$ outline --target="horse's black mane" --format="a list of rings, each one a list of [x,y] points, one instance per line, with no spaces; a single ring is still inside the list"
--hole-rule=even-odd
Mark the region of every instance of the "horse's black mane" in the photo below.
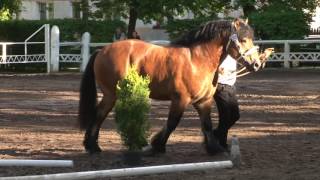
[[[179,38],[171,42],[171,45],[185,46],[188,47],[198,43],[206,42],[215,39],[229,37],[231,34],[233,29],[232,24],[232,22],[224,20],[221,20],[217,21],[210,21],[196,29],[192,30]],[[243,32],[239,34],[239,32],[238,31],[238,36],[252,36],[253,39],[253,32],[250,26],[248,26],[242,30]]]

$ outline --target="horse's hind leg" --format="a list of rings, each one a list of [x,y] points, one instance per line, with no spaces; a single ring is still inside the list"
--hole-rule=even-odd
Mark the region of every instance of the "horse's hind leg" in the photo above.
[[[201,122],[201,126],[204,137],[204,141],[207,152],[211,155],[224,151],[224,150],[220,145],[218,141],[214,135],[212,129],[211,115],[212,98],[208,98],[210,99],[206,99],[193,104],[195,108],[198,112],[200,117]]]
[[[165,153],[166,149],[165,148],[167,141],[170,135],[175,129],[180,121],[181,118],[186,107],[189,103],[189,101],[187,100],[182,100],[178,99],[180,100],[173,100],[171,104],[168,118],[167,122],[160,132],[159,132],[152,138],[151,142],[151,146],[152,146],[149,153],[153,154],[158,153]]]
[[[98,140],[100,128],[104,120],[108,114],[112,109],[115,103],[116,99],[115,95],[109,95],[105,93],[102,99],[97,107],[97,119],[86,131],[85,137],[84,144],[86,151],[90,153],[91,154],[98,152],[101,152],[101,149],[98,144]]]

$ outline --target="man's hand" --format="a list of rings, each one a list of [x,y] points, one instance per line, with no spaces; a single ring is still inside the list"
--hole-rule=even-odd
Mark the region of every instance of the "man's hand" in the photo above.
[[[268,48],[266,49],[265,49],[264,53],[263,53],[259,56],[261,63],[265,63],[266,61],[269,57],[274,51],[274,48]]]
[[[224,74],[225,72],[224,73],[224,68],[220,67],[218,69],[218,73],[220,74]]]

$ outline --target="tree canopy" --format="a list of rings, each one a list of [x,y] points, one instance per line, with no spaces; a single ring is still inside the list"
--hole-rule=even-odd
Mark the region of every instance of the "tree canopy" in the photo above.
[[[11,19],[13,14],[18,14],[20,11],[21,4],[21,0],[1,0],[0,3],[0,21],[3,20],[7,20]]]
[[[192,1],[178,0],[156,0],[158,1],[143,0],[93,0],[94,4],[98,7],[98,11],[94,14],[99,17],[103,17],[109,19],[115,17],[120,17],[124,18],[129,19],[128,30],[128,36],[130,37],[135,28],[137,19],[139,19],[145,22],[149,22],[152,20],[162,21],[164,18],[171,19],[177,16],[182,15],[188,11],[194,12],[195,17],[204,16],[202,15],[210,16],[211,14],[215,14],[222,11],[225,7],[229,5],[230,0],[196,0]]]
[[[320,5],[320,0],[258,0],[238,0],[236,5],[243,7],[244,15],[250,19],[256,31],[258,36],[263,39],[299,39],[303,37],[308,34],[309,30],[309,25],[311,22],[317,6]]]

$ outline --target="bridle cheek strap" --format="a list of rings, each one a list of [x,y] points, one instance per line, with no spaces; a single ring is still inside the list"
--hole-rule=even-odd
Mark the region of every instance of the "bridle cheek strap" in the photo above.
[[[254,46],[248,50],[246,51],[242,49],[239,41],[238,38],[237,34],[233,33],[229,38],[229,40],[226,46],[226,51],[227,51],[229,47],[231,42],[234,42],[237,48],[239,53],[240,53],[240,57],[237,60],[238,63],[240,59],[244,59],[242,60],[247,61],[246,58],[247,56],[251,56],[251,55],[259,50],[259,46]],[[246,75],[250,73],[251,72],[246,70],[248,69],[245,67],[244,67],[237,72],[237,77],[240,77]],[[254,64],[256,63],[256,60],[254,60],[254,62],[251,63]]]
[[[243,50],[241,47],[237,34],[232,34],[229,38],[229,40],[226,47],[226,51],[227,51],[229,47],[231,42],[234,42],[237,48],[239,53],[240,53],[240,56],[237,60],[241,59],[242,57],[245,61],[246,59],[246,57],[251,55],[259,50],[259,46],[255,46],[246,51],[247,50]]]

